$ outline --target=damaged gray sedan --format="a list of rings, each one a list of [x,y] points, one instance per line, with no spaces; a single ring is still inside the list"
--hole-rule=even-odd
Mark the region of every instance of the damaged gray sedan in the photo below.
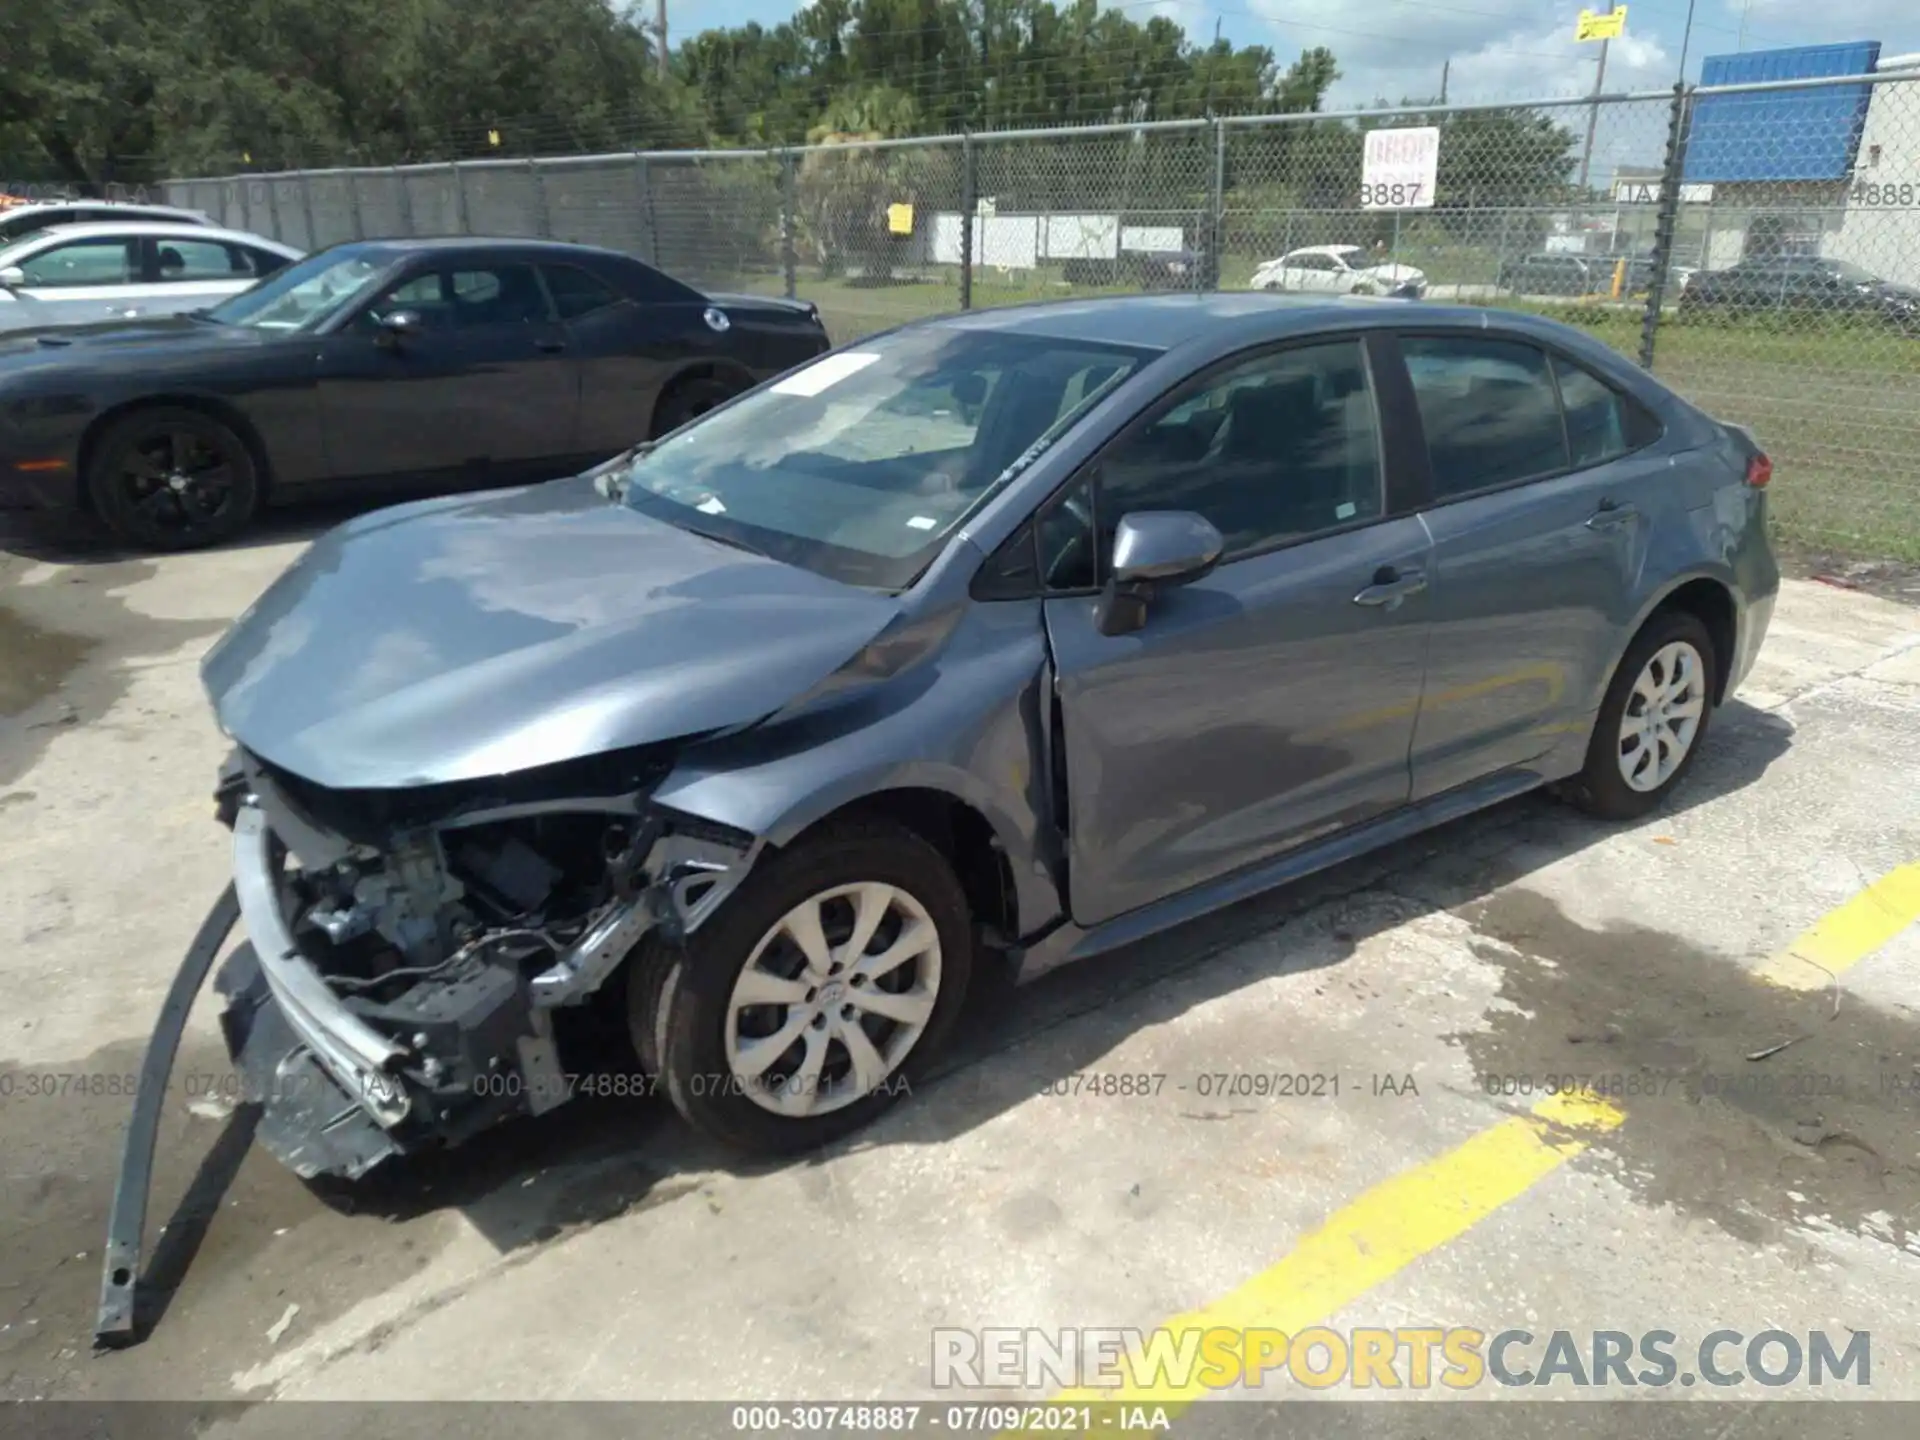
[[[220,972],[227,1035],[272,1150],[300,1174],[358,1175],[390,1156],[462,1142],[507,1116],[562,1104],[583,1064],[568,1048],[575,1019],[612,1021],[679,1112],[722,1140],[763,1153],[815,1145],[869,1121],[940,1048],[976,967],[1006,962],[1023,977],[1130,941],[1379,845],[1551,782],[1606,817],[1644,813],[1681,781],[1764,636],[1778,578],[1763,527],[1767,457],[1601,345],[1549,320],[1453,308],[1227,294],[1117,299],[976,313],[908,327],[823,357],[580,479],[376,512],[326,535],[245,614],[204,662],[205,685],[236,750],[219,788],[247,941]],[[198,945],[179,984],[190,998],[212,950]]]

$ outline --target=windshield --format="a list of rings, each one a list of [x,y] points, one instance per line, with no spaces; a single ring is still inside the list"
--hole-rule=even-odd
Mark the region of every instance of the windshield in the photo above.
[[[363,254],[320,254],[288,266],[261,283],[234,296],[209,311],[207,317],[221,323],[266,329],[289,331],[314,328],[347,305],[387,268],[386,261]]]
[[[1153,352],[1031,335],[940,328],[901,332],[823,357],[675,435],[631,462],[625,501],[636,510],[852,584],[888,589],[905,588],[965,518]]]
[[[1842,260],[1833,260],[1828,262],[1832,271],[1842,282],[1862,285],[1879,283],[1879,278],[1871,272],[1856,264]]]

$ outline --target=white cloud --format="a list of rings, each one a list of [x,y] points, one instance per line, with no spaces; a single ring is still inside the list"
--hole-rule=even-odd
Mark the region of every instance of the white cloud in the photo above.
[[[1284,59],[1309,46],[1324,45],[1336,54],[1343,74],[1331,97],[1336,104],[1363,105],[1377,99],[1432,98],[1438,91],[1443,63],[1450,60],[1449,98],[1498,100],[1581,94],[1591,90],[1598,47],[1572,39],[1579,3],[1554,5],[1551,18],[1543,18],[1538,0],[1476,0],[1474,7],[1437,8],[1391,0],[1356,7],[1350,0],[1252,0],[1252,10],[1272,26],[1275,50]],[[1674,79],[1675,61],[1655,37],[1630,35],[1609,47],[1607,90],[1662,88]]]
[[[1895,33],[1913,34],[1915,15],[1912,0],[1823,0],[1818,9],[1818,23],[1822,34],[1832,41],[1884,39],[1891,43]],[[1748,10],[1749,19],[1761,27],[1770,22],[1789,22],[1797,27],[1806,24],[1809,7],[1801,0],[1752,0]],[[1740,0],[1730,0],[1730,8],[1739,9]]]

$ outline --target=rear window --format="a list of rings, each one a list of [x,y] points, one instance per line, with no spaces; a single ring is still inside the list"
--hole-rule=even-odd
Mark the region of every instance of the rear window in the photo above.
[[[1428,446],[1435,499],[1444,500],[1568,468],[1568,448],[1552,372],[1545,352],[1520,342],[1464,337],[1408,337],[1402,344]]]

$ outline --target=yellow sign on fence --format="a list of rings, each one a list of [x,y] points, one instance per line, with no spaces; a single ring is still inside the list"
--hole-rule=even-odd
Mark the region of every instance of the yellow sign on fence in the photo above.
[[[912,235],[914,228],[914,207],[912,203],[892,203],[887,206],[887,219],[889,233],[896,235]]]
[[[1624,33],[1628,10],[1626,6],[1620,6],[1608,12],[1598,13],[1584,9],[1580,11],[1577,23],[1576,40],[1580,42],[1619,39]]]

